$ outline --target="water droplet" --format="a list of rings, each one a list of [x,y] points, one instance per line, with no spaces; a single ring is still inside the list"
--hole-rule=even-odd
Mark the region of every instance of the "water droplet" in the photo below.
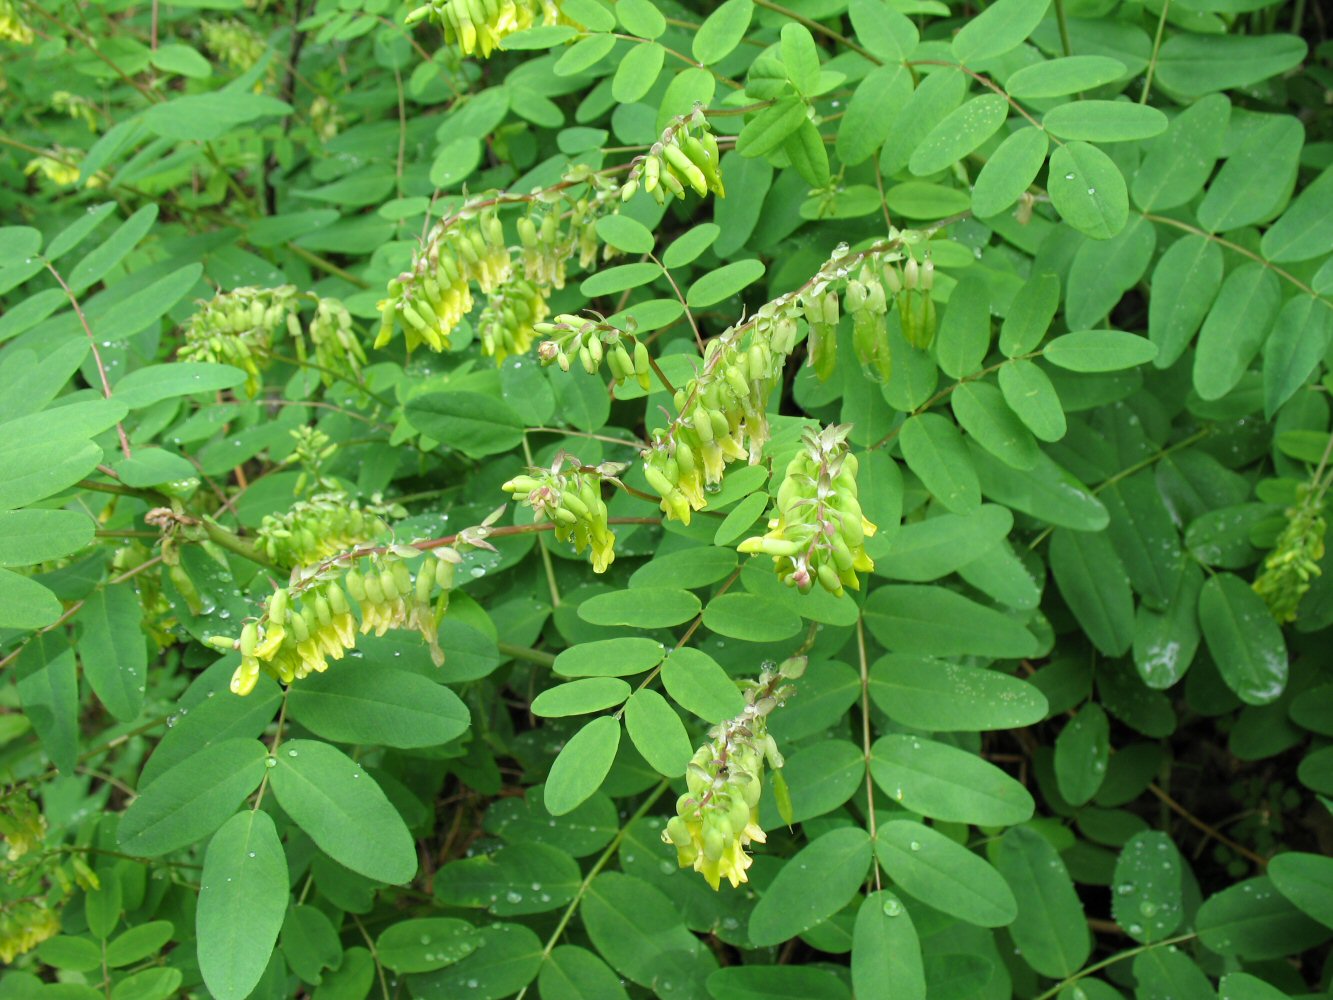
[[[903,908],[900,902],[895,898],[887,898],[883,904],[883,910],[884,914],[891,917],[895,917],[899,915],[903,912]]]

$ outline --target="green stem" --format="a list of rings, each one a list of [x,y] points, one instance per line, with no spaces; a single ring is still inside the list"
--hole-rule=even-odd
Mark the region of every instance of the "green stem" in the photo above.
[[[542,953],[543,962],[549,957],[560,937],[577,910],[591,883],[606,865],[619,847],[629,827],[642,818],[669,787],[668,783],[664,778],[649,794],[633,815],[629,817],[603,852],[589,870],[547,941]],[[523,1000],[528,990],[526,985],[517,995],[515,1000]]]
[[[1190,933],[1129,949],[1086,967],[1036,997],[1035,1000],[1049,1000],[1056,995],[1067,986],[1100,970],[1118,962],[1161,947],[1174,945],[1194,939],[1196,934]]]
[[[556,659],[554,655],[539,650],[498,641],[497,648],[500,653],[511,658],[531,663],[548,668],[553,667]]]
[[[1170,0],[1163,0],[1163,5],[1156,30],[1150,59],[1146,71],[1144,87],[1140,97],[1139,104],[1146,104],[1150,94],[1166,22],[1170,5]]]
[[[1072,46],[1069,33],[1066,14],[1063,0],[1054,0],[1054,2],[1063,55],[1067,57],[1072,55]]]
[[[210,520],[203,520],[203,528],[210,541],[225,549],[250,561],[275,571],[281,569],[252,542],[234,533]]]

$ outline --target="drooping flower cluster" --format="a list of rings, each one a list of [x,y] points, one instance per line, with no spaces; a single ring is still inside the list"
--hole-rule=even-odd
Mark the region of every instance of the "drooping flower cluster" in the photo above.
[[[364,545],[389,531],[388,518],[405,516],[403,508],[374,502],[364,506],[340,491],[317,494],[308,501],[299,501],[284,513],[265,515],[258,532],[258,546],[272,560],[285,568],[313,565],[338,553]]]
[[[285,685],[328,668],[328,659],[339,660],[355,646],[358,629],[352,602],[360,613],[360,633],[384,634],[389,629],[408,628],[420,631],[437,666],[445,660],[438,643],[438,630],[446,610],[459,556],[455,549],[443,548],[422,556],[406,546],[363,555],[356,552],[317,567],[305,575],[298,569],[292,587],[277,590],[266,601],[262,615],[244,624],[239,638],[216,636],[207,639],[211,646],[223,651],[240,650],[243,660],[231,679],[231,690],[238,695],[249,695],[263,671]],[[407,565],[407,558],[420,556],[415,572]]]
[[[485,59],[511,34],[539,24],[546,26],[571,22],[563,17],[558,0],[432,0],[427,4],[414,10],[406,18],[408,28],[428,18],[440,25],[449,44],[456,44],[463,56],[479,53]]]
[[[904,337],[911,346],[924,350],[929,347],[935,335],[937,323],[936,310],[931,294],[933,287],[934,264],[928,257],[921,265],[913,258],[909,257],[901,269],[894,264],[886,264],[883,273],[885,283],[896,299]]]
[[[90,132],[97,132],[99,125],[99,111],[95,102],[85,97],[63,90],[53,92],[51,96],[51,106],[53,110],[63,113],[76,120],[82,121],[86,125]]]
[[[200,25],[204,45],[213,57],[223,62],[231,69],[242,72],[251,69],[264,55],[267,47],[263,37],[258,31],[241,21],[231,18],[209,21],[202,21]]]
[[[806,593],[816,580],[829,592],[841,596],[846,586],[859,590],[858,573],[873,570],[873,562],[864,550],[864,539],[875,533],[876,527],[864,517],[858,498],[856,479],[857,460],[845,444],[850,425],[805,431],[802,449],[790,461],[777,494],[775,509],[766,535],[747,539],[737,547],[741,553],[764,553],[773,557],[780,579]]]
[[[502,488],[517,500],[533,509],[537,522],[548,521],[554,524],[555,537],[561,541],[571,541],[579,554],[590,547],[593,570],[598,573],[603,573],[614,559],[615,536],[608,525],[608,509],[601,496],[601,482],[612,480],[621,467],[617,466],[583,467],[575,457],[561,452],[550,469],[534,469],[505,483]],[[566,471],[561,471],[567,462],[571,467]]]
[[[707,343],[701,372],[674,395],[678,415],[673,423],[656,431],[644,455],[644,471],[649,484],[662,496],[661,507],[668,516],[689,524],[692,512],[705,506],[705,488],[721,481],[727,462],[745,459],[756,462],[769,435],[767,402],[781,370],[781,357],[775,355],[768,342],[756,332],[746,348],[738,337],[724,335]]]
[[[434,226],[406,270],[389,280],[386,298],[380,301],[381,324],[375,347],[388,345],[398,324],[403,326],[409,351],[422,344],[435,352],[449,350],[452,331],[474,309],[473,283],[488,300],[478,319],[478,332],[484,352],[500,361],[512,354],[526,354],[550,310],[546,300],[552,291],[564,287],[568,263],[575,259],[584,269],[618,252],[597,240],[595,222],[616,207],[617,184],[583,165],[572,167],[560,184],[529,196],[505,195],[477,198]],[[508,247],[498,209],[505,204],[523,205],[525,214],[516,219],[519,247]]]
[[[1322,572],[1319,563],[1325,552],[1326,524],[1323,493],[1313,482],[1298,486],[1296,503],[1286,511],[1286,523],[1252,588],[1264,600],[1275,620],[1282,624],[1296,619],[1300,602],[1313,584],[1313,578]]]
[[[30,26],[22,18],[15,7],[12,0],[0,0],[0,40],[12,41],[22,45],[30,45],[34,40],[34,34]]]
[[[378,349],[390,343],[396,324],[402,323],[409,352],[422,343],[435,351],[449,350],[452,331],[474,306],[470,283],[474,282],[488,295],[511,278],[512,266],[498,214],[493,207],[472,210],[465,209],[447,223],[438,225],[414,257],[409,269],[389,281],[387,297],[379,302],[382,323],[374,346]]]
[[[634,380],[645,392],[649,389],[651,364],[648,348],[633,335],[636,326],[632,316],[625,317],[626,330],[621,329],[606,322],[563,313],[550,322],[538,324],[537,332],[552,339],[544,340],[538,349],[542,365],[557,364],[564,372],[571,368],[571,359],[576,357],[584,370],[591,374],[598,372],[604,361],[610,372],[613,384],[617,389]]]
[[[621,198],[627,202],[641,187],[661,205],[668,196],[684,199],[688,188],[704,198],[710,191],[719,197],[725,197],[725,190],[720,172],[720,161],[718,145],[707,121],[701,104],[696,103],[691,112],[673,119],[647,153],[634,160],[628,178],[621,189]]]
[[[785,681],[799,678],[805,667],[804,656],[786,661],[780,668],[766,668],[756,682],[748,682],[745,689],[746,707],[740,715],[709,730],[709,741],[697,750],[686,771],[687,792],[676,801],[677,814],[668,823],[662,835],[663,842],[675,846],[679,865],[699,871],[716,891],[724,877],[734,888],[748,881],[747,871],[753,860],[745,850],[752,842],[764,843],[766,838],[758,819],[765,761],[776,770],[784,761],[767,729],[767,716],[795,692]]]
[[[178,353],[180,359],[230,364],[247,372],[246,392],[253,397],[262,385],[262,374],[273,362],[275,338],[285,331],[293,339],[298,357],[305,361],[307,350],[305,340],[308,336],[327,384],[336,376],[355,378],[366,358],[359,342],[351,335],[351,316],[338,300],[321,298],[311,293],[300,293],[292,284],[270,288],[243,287],[219,293],[212,299],[201,303],[184,328],[184,343]],[[307,329],[302,330],[300,308],[306,302],[314,302],[317,313]]]
[[[78,183],[81,171],[78,163],[82,158],[82,152],[58,146],[52,150],[52,155],[44,154],[34,157],[28,161],[24,168],[25,175],[30,176],[38,174],[53,184],[64,187]],[[91,177],[89,186],[98,186],[91,182],[95,179]]]
[[[47,827],[45,819],[38,810],[35,801],[21,788],[14,788],[0,794],[0,838],[5,841],[8,861],[17,861],[35,847],[39,846],[45,838]]]
[[[61,929],[59,917],[42,899],[21,899],[10,903],[0,902],[0,961],[7,965],[19,956],[33,949],[46,940],[59,934]]]

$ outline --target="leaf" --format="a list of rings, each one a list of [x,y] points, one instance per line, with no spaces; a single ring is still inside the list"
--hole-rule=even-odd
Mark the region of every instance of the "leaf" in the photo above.
[[[196,915],[197,952],[200,970],[210,994],[218,1000],[240,1000],[248,996],[262,977],[284,921],[288,897],[288,865],[272,819],[263,811],[243,811],[234,815],[215,833],[206,852]]]
[[[1308,296],[1296,296],[1285,303],[1264,346],[1263,363],[1264,413],[1268,420],[1284,405],[1311,376],[1333,337],[1333,328],[1328,309],[1317,300]]]
[[[705,653],[688,646],[672,650],[662,665],[661,678],[666,691],[676,703],[705,721],[715,724],[740,715],[746,703],[737,686],[717,662]]]
[[[970,19],[954,37],[951,46],[953,54],[960,62],[973,67],[998,57],[1017,48],[1032,32],[1044,16],[1050,0],[998,0]]]
[[[580,643],[562,651],[556,657],[553,669],[556,674],[566,677],[581,677],[630,676],[647,671],[662,661],[667,652],[661,643],[647,638],[626,637]]]
[[[1059,306],[1061,287],[1059,276],[1044,271],[1029,277],[1014,296],[1002,325],[999,340],[999,347],[1007,357],[1013,358],[1035,350],[1044,337]],[[1001,373],[1013,366],[1004,366],[1000,369]]]
[[[798,92],[806,96],[813,96],[818,90],[820,71],[819,51],[808,28],[798,22],[790,21],[782,26],[780,33],[780,47],[781,57],[789,80]]]
[[[98,698],[119,721],[128,722],[137,718],[143,706],[148,660],[143,631],[143,612],[133,584],[118,584],[99,588],[87,597],[77,619],[84,627],[79,646],[79,657],[85,674]]]
[[[535,933],[525,925],[514,923],[496,923],[478,930],[479,939],[473,951],[463,959],[443,969],[413,976],[408,982],[411,996],[420,1000],[449,1000],[466,995],[471,1000],[501,1000],[520,991],[535,979],[543,961],[542,943]],[[363,989],[357,996],[367,996]]]
[[[1218,992],[1220,1000],[1286,1000],[1287,994],[1258,977],[1242,972],[1231,972],[1222,976]]]
[[[322,969],[339,966],[343,959],[343,947],[329,917],[314,905],[297,903],[289,909],[280,934],[280,944],[286,964],[305,982],[320,983]]]
[[[106,953],[107,965],[112,968],[121,968],[139,963],[160,950],[175,935],[175,928],[170,920],[155,920],[132,927],[107,943]]]
[[[687,928],[672,901],[658,887],[640,879],[613,872],[604,872],[591,881],[581,909],[581,915],[589,938],[599,954],[621,975],[638,984],[654,983],[660,975],[670,974],[688,983],[692,980],[698,984],[693,995],[704,996],[703,981],[717,966],[711,956]]]
[[[693,283],[686,292],[686,302],[690,308],[701,308],[714,305],[729,298],[759,279],[765,272],[765,265],[759,260],[742,260],[730,263],[707,273]]]
[[[1326,168],[1286,209],[1281,216],[1264,234],[1261,244],[1262,255],[1271,262],[1281,263],[1307,260],[1322,256],[1333,249],[1333,169]]]
[[[311,676],[291,688],[287,706],[290,716],[316,735],[328,740],[352,744],[377,744],[402,748],[430,747],[447,743],[464,733],[470,724],[470,713],[462,701],[448,688],[416,673],[390,668],[375,669],[368,664],[356,669],[332,670]]]
[[[941,370],[953,378],[961,378],[980,369],[990,343],[989,288],[983,280],[965,275],[952,290],[936,341],[936,356]]]
[[[1006,403],[1037,438],[1047,442],[1061,440],[1067,428],[1062,405],[1047,375],[1031,361],[1018,360],[1000,367],[998,375],[999,384]]]
[[[891,132],[900,111],[912,94],[912,82],[909,70],[900,61],[873,69],[857,86],[838,129],[835,148],[840,161],[849,166],[858,164],[878,153]],[[896,14],[877,0],[859,0],[852,4],[853,18],[858,7],[874,7],[888,14]]]
[[[678,777],[684,774],[694,749],[679,716],[664,697],[651,689],[637,690],[625,705],[625,728],[639,753],[658,773],[668,777]]]
[[[897,653],[919,653],[938,656],[973,655],[996,657],[1018,657],[1035,655],[1037,647],[1034,637],[1019,624],[1003,614],[944,588],[928,586],[889,585],[876,588],[867,599],[864,612],[866,625],[882,644]]]
[[[1128,196],[1123,176],[1114,162],[1100,149],[1080,141],[1071,141],[1057,148],[1050,158],[1048,189],[1052,202],[1063,219],[1075,229],[1094,239],[1109,239],[1123,228],[1128,218]]]
[[[750,158],[765,156],[777,149],[807,120],[806,104],[797,98],[785,97],[763,111],[747,122],[737,139],[736,152]],[[739,0],[727,0],[728,3],[735,3]],[[752,0],[743,0],[748,5]],[[721,6],[715,14],[721,11]]]
[[[1230,573],[1219,573],[1209,578],[1203,585],[1199,599],[1199,622],[1210,653],[1228,687],[1245,703],[1255,705],[1270,704],[1281,695],[1286,686],[1288,671],[1287,649],[1281,630],[1273,620],[1262,600],[1245,581]]]
[[[615,47],[616,39],[610,34],[589,34],[580,39],[562,53],[552,68],[552,72],[558,76],[576,76],[586,72],[602,61]],[[598,10],[605,10],[593,3],[589,9]]]
[[[598,236],[605,242],[618,249],[630,254],[646,254],[651,252],[656,242],[652,232],[639,221],[624,215],[608,215],[597,220],[595,227]]]
[[[149,231],[158,215],[157,205],[150,204],[141,208],[121,224],[110,236],[76,264],[65,281],[75,293],[83,291],[103,277],[130,252]]]
[[[1223,270],[1223,255],[1217,244],[1203,236],[1190,234],[1174,242],[1162,256],[1153,272],[1152,283],[1155,292],[1149,299],[1148,338],[1159,348],[1154,363],[1158,368],[1169,367],[1181,357],[1209,311],[1222,284]]]
[[[0,267],[8,267],[25,263],[39,254],[42,243],[42,233],[31,226],[0,226]]]
[[[870,769],[875,782],[904,808],[939,821],[975,824],[981,826],[1002,826],[1024,822],[1032,817],[1035,807],[1032,797],[1023,786],[995,766],[968,752],[946,744],[903,734],[889,734],[877,740],[871,750]]]
[[[1276,276],[1260,262],[1249,262],[1238,267],[1228,274],[1199,334],[1193,370],[1194,388],[1204,400],[1221,399],[1238,384],[1276,319],[1281,298],[1281,290]]]
[[[866,763],[864,750],[847,740],[830,739],[804,748],[787,758],[782,768],[771,771],[772,799],[765,797],[760,804],[760,825],[766,827],[788,826],[824,815],[840,807],[865,787]],[[784,806],[781,800],[784,790],[788,800]]]
[[[1002,876],[983,859],[935,829],[910,820],[892,820],[879,824],[875,852],[885,871],[900,889],[932,907],[974,926],[999,927],[1009,925],[1018,913],[1015,897]]]
[[[1007,404],[1001,391],[988,381],[960,382],[950,398],[950,403],[960,427],[989,453],[1014,469],[1025,470],[1035,467],[1038,459],[1038,448],[1032,434]]]
[[[0,569],[0,628],[25,629],[44,628],[53,624],[61,617],[63,610],[61,603],[49,589],[34,580],[6,569]]]
[[[542,1000],[629,1000],[620,979],[601,959],[585,948],[562,944],[554,949],[543,964],[538,979],[538,987]]]
[[[996,865],[1012,890],[1017,903],[1017,916],[1008,929],[1023,960],[1040,975],[1061,979],[1077,972],[1091,953],[1092,943],[1081,905],[1063,861],[1050,842],[1029,827],[1014,827],[1005,832],[996,847]]]
[[[1321,855],[1290,851],[1282,853],[1271,859],[1266,872],[1279,892],[1304,914],[1333,929],[1333,858]]]
[[[827,187],[830,181],[830,171],[827,152],[822,136],[815,124],[807,119],[801,122],[797,129],[784,140],[783,151],[799,175],[811,185],[818,188]]]
[[[710,997],[720,997],[729,1000],[850,1000],[850,992],[840,977],[829,970],[804,966],[747,964],[721,968],[708,977],[707,986]]]
[[[1035,181],[1046,161],[1049,143],[1046,133],[1039,128],[1019,128],[1008,136],[988,159],[976,177],[972,192],[972,209],[979,218],[988,218],[1010,209]]]
[[[45,498],[71,486],[92,472],[103,457],[102,449],[90,441],[71,439],[33,441],[10,437],[7,443],[0,443],[0,510],[8,510]],[[3,627],[40,627],[36,625],[22,625],[5,623]]]
[[[1109,517],[1105,507],[1089,489],[1041,452],[1033,470],[1020,472],[1004,465],[978,449],[973,449],[972,454],[986,496],[1015,510],[1030,514],[1055,526],[1066,527],[1076,531],[1099,531],[1107,525]]]
[[[695,33],[692,42],[692,53],[697,61],[705,66],[714,64],[734,51],[748,31],[753,13],[753,0],[727,0],[708,15]]]
[[[338,863],[367,878],[392,884],[403,884],[411,880],[418,868],[414,843],[400,815],[377,784],[359,764],[329,744],[313,740],[299,739],[284,742],[276,754],[277,763],[268,774],[275,796],[292,820],[313,839],[316,845]]]
[[[925,176],[939,172],[970,155],[998,131],[1005,121],[1008,113],[1008,102],[997,94],[984,94],[973,98],[951,112],[930,131],[913,152],[909,160],[909,169],[914,175]]]
[[[1107,241],[1085,240],[1076,253],[1069,275],[1069,299],[1066,310],[1066,324],[1077,331],[1097,327],[1118,304],[1124,295],[1141,281],[1153,256],[1157,240],[1157,229],[1145,218],[1137,217],[1114,237]]]
[[[1183,32],[1171,35],[1161,48],[1157,66],[1158,80],[1163,87],[1186,97],[1196,97],[1228,89],[1248,86],[1285,72],[1299,64],[1306,57],[1306,42],[1294,36],[1279,34],[1253,36],[1227,35],[1208,36]]]
[[[998,545],[1008,534],[1013,525],[1012,515],[1006,508],[990,504],[984,504],[968,515],[941,514],[903,526],[886,547],[873,549],[876,576],[916,582],[928,582],[947,575]]]
[[[1041,124],[1050,134],[1066,140],[1079,140],[1089,142],[1117,142],[1149,139],[1166,131],[1169,121],[1160,110],[1149,105],[1126,101],[1094,100],[1081,100],[1059,105],[1044,114]]]
[[[431,184],[440,189],[447,189],[457,186],[471,174],[481,160],[482,152],[481,142],[475,136],[463,135],[446,142],[440,146],[432,163],[428,176]],[[374,192],[376,201],[381,197],[378,178],[367,178],[369,193]],[[329,197],[332,193],[327,187],[319,189],[325,200],[346,203],[351,197]]]
[[[705,223],[696,225],[678,237],[666,248],[661,258],[664,266],[668,268],[681,268],[693,262],[715,243],[721,233],[721,227],[713,223]]]
[[[1050,59],[1022,67],[1011,74],[1005,82],[1005,89],[1011,97],[1022,100],[1042,99],[1066,96],[1093,89],[1123,78],[1127,72],[1125,64],[1108,56],[1092,55],[1077,55],[1060,58]]]
[[[963,101],[967,87],[967,80],[960,71],[952,68],[941,68],[924,76],[902,107],[894,122],[894,126],[881,152],[880,163],[881,172],[887,177],[896,174],[906,167],[913,152],[930,131]],[[896,185],[889,189],[890,193],[904,185]],[[909,187],[908,191],[922,189]]]
[[[622,625],[645,629],[660,628],[681,624],[698,614],[701,606],[699,599],[691,592],[670,587],[637,587],[591,597],[578,606],[578,616],[590,624],[607,626]]]
[[[1115,920],[1134,940],[1146,944],[1160,941],[1175,931],[1183,919],[1183,891],[1181,858],[1170,838],[1160,831],[1145,831],[1135,835],[1124,845],[1117,860],[1112,882],[1112,903]]]
[[[149,857],[159,856],[190,845],[217,830],[235,811],[242,800],[257,788],[265,773],[266,748],[255,739],[231,739],[206,747],[166,771],[142,789],[123,815],[118,828],[119,844],[126,853]]]
[[[383,966],[401,974],[429,972],[457,962],[475,952],[482,939],[479,930],[464,920],[450,917],[430,917],[400,921],[392,924],[381,933],[376,941],[376,952]]]
[[[1164,948],[1148,949],[1134,959],[1133,974],[1138,987],[1135,995],[1145,1000],[1214,1000],[1216,994],[1209,980],[1190,956],[1183,951]]]
[[[909,913],[898,898],[891,891],[883,890],[868,894],[857,914],[853,932],[851,959],[852,984],[857,996],[870,997],[893,997],[899,1000],[926,1000],[926,986],[919,939]]]
[[[598,790],[610,769],[620,742],[620,722],[612,716],[602,716],[587,724],[568,740],[555,759],[545,785],[544,802],[547,809],[553,816],[560,816],[570,812]]]
[[[638,102],[652,89],[661,73],[665,61],[666,50],[659,44],[653,42],[631,46],[619,64],[612,82],[612,95],[618,103],[629,104]]]
[[[1228,158],[1211,182],[1198,209],[1198,220],[1208,231],[1217,232],[1268,220],[1287,199],[1297,170],[1305,131],[1297,118],[1277,115],[1254,129]]]
[[[757,946],[774,945],[800,934],[841,910],[856,895],[872,861],[871,840],[864,830],[854,827],[833,830],[813,840],[784,865],[755,906],[749,920],[749,938]]]
[[[924,656],[893,653],[880,658],[871,666],[869,692],[878,708],[899,724],[932,732],[971,732],[1021,728],[1046,719],[1048,708],[1046,699],[1035,685],[995,670],[949,663]]]
[[[919,40],[919,31],[907,15],[878,0],[851,0],[848,6],[848,13],[857,39],[865,48],[885,62],[886,67],[890,64],[901,64],[915,49]]]
[[[1108,656],[1120,656],[1129,651],[1133,638],[1134,605],[1129,579],[1106,532],[1083,532],[1060,528],[1052,534],[1050,545],[1050,567],[1062,596],[1082,628],[1097,649]]]
[[[524,423],[521,417],[502,400],[477,392],[453,390],[427,393],[411,398],[405,407],[407,420],[420,432],[452,449],[474,458],[478,458],[507,451],[518,446],[522,439]]]
[[[1133,179],[1132,190],[1135,203],[1144,210],[1162,210],[1177,207],[1189,201],[1199,193],[1210,176],[1222,149],[1230,113],[1230,102],[1224,95],[1214,94],[1198,100],[1176,115],[1164,134],[1146,144],[1146,155]]]
[[[153,105],[143,113],[142,121],[157,136],[182,141],[207,141],[218,137],[237,126],[262,118],[290,114],[293,110],[291,105],[269,96],[232,89],[232,90],[181,96]]]
[[[1097,792],[1105,779],[1109,752],[1109,719],[1099,703],[1091,702],[1084,706],[1072,720],[1066,724],[1055,741],[1054,772],[1061,795],[1071,806],[1085,805]]]
[[[1313,921],[1278,892],[1269,877],[1261,876],[1236,883],[1207,898],[1198,910],[1195,923],[1200,943],[1215,953],[1256,961],[1297,954],[1333,937],[1333,930]]]
[[[713,598],[703,610],[703,625],[716,634],[751,642],[772,642],[790,638],[800,632],[802,627],[800,616],[778,602],[756,594],[726,593]]]
[[[909,417],[900,430],[899,443],[908,466],[943,506],[954,513],[966,514],[980,505],[981,491],[971,460],[957,427],[939,414],[925,413]]]

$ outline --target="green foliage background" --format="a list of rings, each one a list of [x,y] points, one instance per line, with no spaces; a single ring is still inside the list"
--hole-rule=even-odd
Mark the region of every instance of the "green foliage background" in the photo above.
[[[663,998],[1250,1000],[1328,994],[1333,923],[1333,574],[1323,574],[1333,319],[1333,85],[1325,10],[1304,0],[789,0],[552,0],[551,5],[453,1],[414,12],[389,0],[0,0],[0,827],[10,851],[0,888],[0,997]],[[661,839],[696,747],[745,706],[741,685],[781,660],[793,679],[766,721],[785,766],[766,770],[748,882],[715,891]],[[286,687],[264,673],[244,698],[228,687],[278,587],[398,562],[448,611],[336,646],[346,657]],[[860,507],[876,527],[845,593],[784,587],[759,543],[804,432],[840,425],[854,460]],[[669,494],[690,471],[678,448],[704,341],[770,345],[772,315],[795,320],[772,374],[750,376],[753,462],[733,461],[684,524]],[[422,254],[481,233],[491,216],[500,257],[568,267],[568,280],[478,288],[443,350],[408,349],[401,275]],[[581,526],[603,573],[501,486],[574,468],[590,483]],[[661,160],[665,205],[648,192],[663,130],[699,130],[698,106],[722,156],[703,176]],[[596,355],[543,367],[535,342],[595,321]],[[529,241],[520,218],[551,218],[562,236]],[[518,296],[568,320],[536,330]],[[290,511],[310,537],[272,534]],[[617,342],[645,356],[611,368]]]

